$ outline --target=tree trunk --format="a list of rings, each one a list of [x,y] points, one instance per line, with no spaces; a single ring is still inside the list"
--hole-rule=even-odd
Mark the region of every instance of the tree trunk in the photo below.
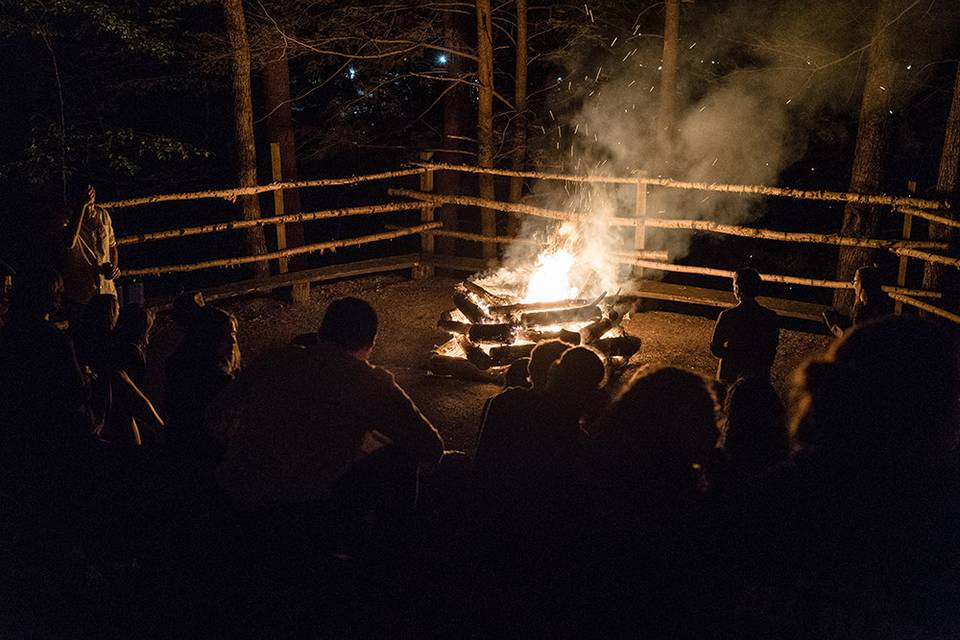
[[[466,150],[465,140],[471,136],[472,123],[475,119],[472,113],[472,103],[469,85],[461,82],[467,71],[463,57],[451,54],[448,58],[447,74],[455,82],[444,97],[443,118],[443,148],[447,152],[440,152],[435,155],[437,162],[455,164],[472,163],[472,158],[459,152]],[[445,46],[454,51],[467,51],[471,46],[469,42],[474,26],[470,16],[448,10],[444,13],[445,31]],[[462,173],[455,171],[440,171],[435,174],[435,188],[438,193],[450,195],[462,195]],[[446,204],[439,209],[439,217],[446,230],[459,230],[458,205]],[[435,253],[454,256],[456,243],[455,238],[436,237],[435,242]]]
[[[296,155],[295,136],[290,98],[290,85],[288,59],[284,54],[267,61],[263,74],[265,111],[267,115],[267,129],[269,142],[276,143],[280,146],[281,162],[281,173],[283,181],[294,181],[298,179],[298,168]],[[302,223],[286,223],[285,228],[287,247],[300,246],[304,244],[304,232]],[[285,190],[282,199],[285,214],[299,213],[301,209],[298,189]]]
[[[253,115],[251,91],[251,63],[242,0],[223,0],[227,32],[232,58],[232,80],[234,100],[235,141],[237,161],[238,186],[255,186],[257,181],[255,140],[253,130]],[[247,255],[259,255],[267,252],[263,229],[259,226],[244,230],[245,248]],[[260,217],[258,196],[245,196],[240,198],[243,220],[256,219]],[[269,275],[269,264],[265,261],[255,263],[254,276],[259,277]]]
[[[516,115],[514,121],[514,136],[511,162],[512,170],[521,171],[525,168],[527,145],[527,122],[526,118],[527,90],[527,5],[526,0],[515,0],[517,16],[515,81],[515,103]],[[521,200],[523,192],[523,178],[515,177],[510,179],[510,200],[517,203]],[[517,235],[519,231],[520,221],[519,217],[511,214],[508,219],[508,235]]]
[[[673,132],[676,114],[676,94],[678,69],[680,12],[680,0],[666,0],[665,11],[664,37],[660,81],[659,104],[657,120],[657,150],[661,165],[669,160],[674,138]]]
[[[960,65],[958,65],[954,83],[953,95],[950,110],[948,114],[937,182],[937,191],[943,193],[956,192],[960,186]],[[956,271],[945,266],[927,262],[924,267],[923,284],[924,289],[940,290],[944,292],[943,307],[953,310],[958,307],[958,287]],[[931,240],[948,241],[952,248],[956,240],[956,233],[954,228],[932,223],[929,227],[929,236]],[[939,213],[953,217],[957,216],[955,208]]]
[[[850,192],[875,193],[880,190],[884,161],[888,145],[890,117],[889,108],[896,78],[896,65],[892,56],[896,27],[892,23],[902,8],[904,0],[882,0],[877,14],[872,43],[869,48],[868,66],[860,111],[856,146],[849,187]],[[841,235],[845,236],[875,237],[879,224],[880,207],[849,204],[844,209]],[[842,247],[839,252],[836,274],[837,280],[852,281],[856,270],[873,262],[875,252],[869,249]],[[853,294],[851,289],[838,289],[834,295],[834,307],[847,312],[853,305]]]
[[[479,100],[478,113],[478,164],[482,167],[493,167],[493,37],[491,19],[491,0],[477,0],[476,6],[478,73]],[[480,208],[481,233],[491,237],[496,235],[496,212],[490,209]],[[489,175],[479,175],[479,196],[485,199],[495,199],[495,190],[493,177]],[[496,258],[497,248],[494,243],[483,243],[483,258]]]

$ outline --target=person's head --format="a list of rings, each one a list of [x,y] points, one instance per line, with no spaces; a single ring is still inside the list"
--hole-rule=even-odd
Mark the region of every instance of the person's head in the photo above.
[[[582,399],[596,392],[604,382],[605,374],[605,367],[602,357],[593,349],[583,346],[566,349],[550,369],[548,377],[547,390],[563,399],[574,400]]]
[[[241,363],[241,355],[237,337],[238,325],[236,317],[230,313],[215,307],[204,306],[194,321],[189,340],[194,354],[201,359],[203,366],[218,369],[229,375],[234,375],[239,371]]]
[[[640,370],[614,401],[601,419],[598,431],[610,435],[634,456],[647,456],[652,453],[668,451],[679,454],[688,462],[702,464],[710,455],[716,443],[718,433],[715,397],[708,382],[702,375],[682,368],[667,366],[648,366]]]
[[[149,341],[150,332],[154,321],[154,313],[145,307],[134,304],[128,304],[123,307],[114,333],[121,342],[145,346]]]
[[[934,455],[955,446],[960,412],[960,371],[957,342],[953,334],[933,323],[912,317],[893,316],[859,324],[832,344],[824,356],[809,361],[797,372],[791,432],[798,444],[834,451],[848,457]]]
[[[363,300],[353,297],[346,297],[335,300],[327,307],[319,331],[320,340],[338,345],[349,351],[357,357],[364,360],[368,358],[374,345],[378,328],[378,315],[370,304]]]
[[[62,303],[64,288],[63,280],[59,272],[52,268],[47,267],[31,272],[26,272],[16,278],[11,295],[11,307],[14,312],[44,318],[58,311]]]
[[[516,387],[529,388],[531,384],[528,378],[528,367],[530,362],[530,358],[521,358],[510,364],[505,374],[504,383],[504,388]]]
[[[90,328],[103,337],[110,335],[116,326],[120,315],[120,309],[118,301],[115,296],[108,294],[99,294],[92,297],[87,304],[86,314],[91,324]]]
[[[755,269],[747,267],[736,270],[733,280],[733,291],[737,300],[752,300],[759,294],[761,279],[759,272]]]
[[[854,289],[856,299],[863,303],[872,302],[879,300],[882,293],[882,283],[881,274],[879,268],[875,266],[866,266],[856,270],[854,277]]]
[[[747,378],[739,380],[729,388],[725,397],[721,442],[729,460],[734,464],[761,470],[774,462],[787,458],[789,438],[785,422],[785,408],[777,392],[769,382],[762,378]]]
[[[550,369],[566,350],[570,349],[572,345],[560,340],[546,340],[538,343],[532,350],[528,367],[528,376],[533,388],[537,390],[544,390],[547,385]]]
[[[202,292],[188,292],[182,293],[175,298],[172,311],[172,317],[177,326],[184,331],[188,331],[201,316],[205,303]]]

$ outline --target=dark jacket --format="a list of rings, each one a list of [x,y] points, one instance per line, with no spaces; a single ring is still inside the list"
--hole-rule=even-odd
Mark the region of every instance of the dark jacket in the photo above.
[[[736,306],[721,313],[716,323],[711,344],[711,352],[720,359],[717,375],[718,380],[731,383],[742,377],[760,377],[768,379],[776,353],[779,340],[779,330],[776,313],[753,300],[745,300]]]

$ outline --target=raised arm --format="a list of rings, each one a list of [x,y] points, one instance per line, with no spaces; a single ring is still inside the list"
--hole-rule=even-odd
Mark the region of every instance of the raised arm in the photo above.
[[[75,247],[83,221],[85,215],[89,207],[94,206],[96,195],[94,186],[88,186],[87,199],[79,211],[70,218],[65,228],[63,241],[65,246],[70,249]]]

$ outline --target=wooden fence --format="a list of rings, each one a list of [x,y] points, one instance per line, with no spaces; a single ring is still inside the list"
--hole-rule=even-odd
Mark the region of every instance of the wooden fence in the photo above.
[[[327,278],[412,267],[415,277],[431,276],[435,266],[473,269],[491,265],[457,256],[436,256],[434,238],[443,237],[488,244],[537,243],[533,240],[501,235],[487,235],[446,228],[435,217],[436,206],[451,205],[483,208],[519,216],[533,216],[550,220],[583,222],[591,211],[560,211],[518,202],[505,202],[464,195],[438,194],[433,191],[435,173],[442,171],[578,183],[634,186],[635,200],[632,212],[599,218],[608,225],[632,230],[633,246],[610,253],[614,261],[645,270],[730,278],[734,272],[709,266],[674,264],[665,251],[651,251],[646,248],[647,229],[729,235],[768,241],[868,248],[892,252],[901,259],[897,282],[883,288],[896,301],[957,322],[960,317],[927,301],[942,298],[941,292],[906,288],[906,259],[921,260],[960,268],[960,259],[942,253],[950,249],[945,242],[910,239],[911,222],[914,217],[957,228],[960,223],[949,216],[949,202],[911,197],[794,189],[778,187],[678,181],[666,178],[568,175],[529,171],[515,171],[433,163],[423,154],[421,161],[410,168],[355,177],[280,182],[278,155],[274,149],[274,183],[261,186],[158,195],[100,203],[103,207],[115,210],[156,203],[217,198],[232,201],[241,196],[274,192],[277,216],[169,229],[118,238],[118,245],[127,246],[189,236],[271,226],[277,230],[277,250],[263,255],[216,258],[185,264],[171,264],[125,269],[124,276],[155,276],[278,259],[280,274],[258,284],[242,283],[232,286],[235,291],[261,290]],[[905,218],[902,238],[864,238],[818,233],[781,231],[719,223],[711,221],[647,216],[647,200],[650,188],[687,190],[785,198],[797,200],[880,205]],[[419,189],[392,187],[387,193],[403,201],[293,214],[282,213],[282,191],[289,189],[350,185],[403,178],[419,175]],[[383,232],[350,238],[338,238],[296,247],[285,247],[284,224],[358,216],[380,216],[401,211],[420,211],[419,224],[403,227],[385,224]],[[287,257],[391,240],[414,235],[420,237],[420,252],[396,257],[287,274]],[[852,288],[854,283],[796,275],[764,273],[763,281],[832,289]],[[701,303],[718,305],[716,298]]]

